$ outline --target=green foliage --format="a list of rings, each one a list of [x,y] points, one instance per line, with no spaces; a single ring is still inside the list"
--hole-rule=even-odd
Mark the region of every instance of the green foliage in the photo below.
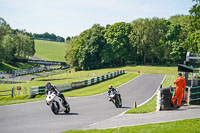
[[[4,61],[5,62],[10,62],[16,57],[18,58],[23,57],[27,57],[32,56],[35,52],[34,45],[34,41],[31,36],[26,35],[25,36],[24,31],[20,31],[14,32],[6,22],[4,19],[0,18],[0,63]]]
[[[106,56],[103,56],[103,60],[105,64],[108,64],[113,63],[111,64],[125,65],[127,61],[130,61],[131,59],[132,52],[131,51],[132,48],[129,41],[128,35],[130,34],[131,30],[131,25],[128,23],[122,22],[120,23],[116,23],[110,26],[109,27],[106,31],[104,35],[105,40],[106,38],[107,44],[104,46],[107,51],[104,52],[108,53],[104,55]]]
[[[196,2],[198,4],[196,4],[189,10],[190,14],[190,19],[191,29],[186,41],[189,47],[189,49],[191,52],[195,52],[200,53],[200,2],[199,4],[197,0]]]
[[[120,23],[116,23],[112,25],[108,25],[104,28],[99,25],[95,25],[91,28],[83,32],[78,36],[68,41],[67,49],[66,54],[66,61],[73,67],[86,70],[91,69],[106,67],[119,66],[131,64],[161,64],[166,65],[182,63],[185,58],[186,52],[193,47],[199,50],[198,45],[198,32],[192,36],[196,41],[191,45],[185,41],[189,34],[190,30],[190,17],[182,15],[175,15],[168,20],[161,18],[144,19],[140,19],[134,20],[131,24],[122,22]],[[193,45],[197,46],[195,47]]]
[[[194,33],[190,33],[186,41],[187,41],[188,44],[190,48],[190,51],[197,52],[195,53],[200,53],[200,30],[196,30]]]
[[[179,133],[187,133],[189,132],[196,133],[200,132],[200,119],[198,118],[194,119],[181,120],[172,122],[159,123],[153,124],[138,125],[136,126],[123,127],[108,129],[101,129],[83,130],[72,130],[64,132],[62,133],[161,133],[159,132],[166,133],[170,133],[174,132]]]
[[[101,67],[101,57],[102,49],[105,44],[105,40],[103,36],[103,34],[104,28],[97,24],[94,24],[92,28],[81,33],[80,36],[77,37],[70,41],[68,46],[67,47],[66,56],[65,56],[67,63],[74,67],[78,69],[82,69],[86,70],[89,69],[93,69]]]
[[[49,34],[48,32],[43,33],[45,34],[38,34],[34,33],[33,35],[34,39],[40,40],[53,41],[60,42],[64,42],[65,40],[63,37],[57,36],[56,35],[52,33],[53,34]]]

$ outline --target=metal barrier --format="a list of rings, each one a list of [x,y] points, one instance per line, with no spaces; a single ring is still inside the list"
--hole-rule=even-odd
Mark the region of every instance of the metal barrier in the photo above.
[[[62,84],[56,85],[56,88],[60,91],[66,91],[71,89],[75,89],[83,87],[88,86],[101,82],[105,80],[110,79],[123,74],[125,73],[125,70],[122,70],[115,72],[107,74],[108,75],[104,75],[90,79],[82,81],[75,82],[64,84]],[[45,94],[45,86],[41,86],[37,87],[32,87],[30,88],[29,97],[32,98],[36,96],[36,95],[40,95]]]

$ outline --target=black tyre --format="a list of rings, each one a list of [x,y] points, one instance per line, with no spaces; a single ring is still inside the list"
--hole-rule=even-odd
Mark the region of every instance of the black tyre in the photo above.
[[[165,106],[171,105],[171,102],[169,101],[163,101],[162,100],[161,105],[167,105]]]
[[[66,105],[66,110],[63,112],[68,113],[70,112],[70,107],[68,103]]]
[[[59,106],[58,103],[56,108],[55,104],[51,104],[51,109],[54,114],[57,115],[59,111]],[[58,107],[58,108],[57,109],[57,107]]]
[[[163,88],[161,91],[161,95],[169,95],[170,93],[170,92],[169,88]]]
[[[168,97],[164,97],[162,98],[161,96],[161,100],[170,100],[172,98]]]
[[[119,106],[121,109],[122,105],[122,99],[120,99],[120,103]]]
[[[170,110],[171,109],[171,105],[161,105],[161,110]]]
[[[119,102],[117,98],[115,98],[115,104],[116,108],[119,108]]]

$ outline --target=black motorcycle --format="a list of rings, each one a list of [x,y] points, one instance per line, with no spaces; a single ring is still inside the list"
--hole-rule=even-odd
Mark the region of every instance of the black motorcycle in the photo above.
[[[122,106],[122,100],[121,100],[119,92],[113,91],[112,91],[109,96],[109,101],[112,101],[113,103],[116,107],[117,108],[121,108]]]

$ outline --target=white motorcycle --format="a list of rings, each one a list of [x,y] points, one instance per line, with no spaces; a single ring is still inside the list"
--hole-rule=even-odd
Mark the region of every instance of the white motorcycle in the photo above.
[[[116,92],[114,92],[112,91],[109,96],[109,101],[112,101],[113,103],[116,107],[117,108],[121,108],[122,106],[122,101],[120,97],[118,96],[120,95],[118,91]]]
[[[50,106],[53,113],[57,115],[59,112],[63,112],[64,111],[65,113],[69,113],[70,111],[70,107],[68,103],[67,104],[67,100],[65,105],[63,100],[61,99],[63,98],[58,97],[54,91],[49,91],[47,95],[46,100],[47,105],[48,105]]]

